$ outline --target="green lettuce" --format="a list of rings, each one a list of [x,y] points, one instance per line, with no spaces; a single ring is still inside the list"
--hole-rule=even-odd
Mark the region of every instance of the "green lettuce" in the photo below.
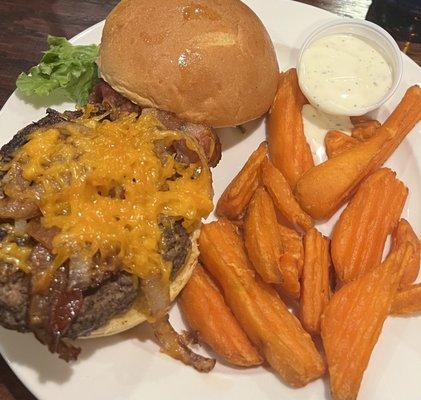
[[[38,65],[30,69],[28,73],[21,73],[16,82],[17,87],[23,94],[27,95],[46,96],[58,89],[62,89],[70,101],[73,101],[80,105],[84,105],[87,103],[89,94],[93,86],[98,79],[98,69],[95,62],[98,56],[98,45],[73,45],[64,38],[49,36],[48,41],[49,49],[45,52]]]

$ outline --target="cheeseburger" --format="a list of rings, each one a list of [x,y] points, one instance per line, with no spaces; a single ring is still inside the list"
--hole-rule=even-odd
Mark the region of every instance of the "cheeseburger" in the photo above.
[[[22,332],[33,332],[38,340],[66,361],[75,360],[80,350],[70,341],[77,338],[97,337],[119,333],[146,320],[150,321],[162,350],[201,371],[210,371],[215,361],[195,354],[187,347],[186,340],[174,331],[168,321],[168,307],[188,280],[198,258],[197,239],[202,221],[212,210],[212,183],[210,170],[221,158],[221,146],[213,128],[238,125],[260,117],[269,109],[277,89],[278,67],[272,43],[261,22],[251,10],[238,0],[198,0],[193,3],[185,0],[122,0],[106,19],[97,63],[102,79],[93,87],[88,105],[81,109],[62,113],[49,109],[45,118],[24,128],[1,149],[0,220],[0,322],[4,327]]]

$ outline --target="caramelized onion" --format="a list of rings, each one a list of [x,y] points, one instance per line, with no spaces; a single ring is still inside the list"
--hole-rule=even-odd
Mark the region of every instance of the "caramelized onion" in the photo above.
[[[77,288],[84,288],[89,286],[90,282],[90,270],[92,262],[90,257],[79,254],[73,254],[69,259],[69,277],[68,286],[70,289]]]
[[[53,247],[53,238],[61,231],[55,227],[49,228],[45,228],[42,224],[38,218],[27,223],[26,229],[26,233],[50,251],[52,251]]]
[[[18,219],[14,221],[15,228],[15,232],[18,234],[23,234],[27,231],[26,230],[27,223],[25,219]]]
[[[41,215],[38,207],[32,200],[26,199],[20,199],[7,197],[0,200],[0,219],[29,219]]]
[[[161,274],[152,274],[148,277],[141,280],[141,289],[145,297],[149,312],[152,318],[156,320],[164,316],[167,312],[167,310],[170,304],[169,281],[164,279]]]
[[[170,324],[168,314],[167,314],[152,324],[155,336],[157,339],[161,348],[161,351],[175,359],[182,361],[184,364],[192,366],[199,372],[209,372],[214,368],[215,360],[198,355],[188,348],[182,335],[179,335]]]
[[[188,348],[185,338],[177,333],[170,324],[167,312],[170,303],[169,286],[169,282],[163,278],[160,274],[153,274],[141,282],[141,287],[146,299],[150,314],[155,321],[152,324],[153,330],[162,351],[173,358],[182,361],[184,364],[192,366],[197,370],[201,372],[208,372],[214,368],[215,360],[198,355]]]

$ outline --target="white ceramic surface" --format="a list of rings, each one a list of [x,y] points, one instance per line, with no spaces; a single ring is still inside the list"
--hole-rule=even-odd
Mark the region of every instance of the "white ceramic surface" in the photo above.
[[[263,367],[245,370],[231,368],[219,363],[211,374],[201,374],[160,353],[146,324],[125,333],[104,339],[80,341],[82,353],[78,362],[69,365],[52,355],[29,334],[18,334],[0,328],[0,350],[17,375],[40,400],[63,400],[86,399],[98,400],[179,399],[275,399],[318,400],[329,399],[327,380],[319,380],[299,390],[292,389],[283,384],[275,375]],[[419,400],[421,396],[421,339],[421,318],[389,318],[386,322],[380,339],[375,349],[361,387],[359,400],[395,400],[399,398],[407,400]],[[299,3],[282,0],[245,0],[247,4],[258,14],[268,29],[276,46],[281,69],[296,65],[298,52],[304,40],[317,25],[332,19],[333,15],[319,9]],[[421,234],[420,175],[421,139],[421,127],[419,124],[388,161],[386,165],[397,171],[398,175],[411,189],[403,214],[414,226],[418,234]],[[238,172],[250,153],[265,137],[264,123],[259,121],[249,125],[249,133],[243,135],[236,130],[228,130],[221,135],[224,151],[222,161],[214,171],[215,195],[216,200],[231,178]],[[58,109],[72,108],[71,104],[60,103],[60,99],[52,99],[48,103],[37,100],[31,102],[14,93],[0,113],[0,141],[6,143],[19,128],[43,116],[46,106],[59,103]],[[408,58],[404,57],[402,81],[395,96],[374,115],[383,121],[397,103],[407,87],[415,83],[421,83],[421,69]],[[77,36],[73,42],[80,44],[99,43],[103,24],[98,24]],[[171,313],[171,320],[178,329],[184,326],[175,306]],[[329,222],[318,226],[326,235],[331,232],[336,216]]]

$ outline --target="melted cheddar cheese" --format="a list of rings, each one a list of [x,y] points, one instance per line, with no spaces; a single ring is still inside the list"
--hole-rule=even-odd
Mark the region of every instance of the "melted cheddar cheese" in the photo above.
[[[13,242],[11,242],[6,239],[0,242],[0,257],[1,261],[12,265],[27,273],[28,273],[32,270],[28,261],[32,250],[30,247],[20,246]]]
[[[42,214],[42,224],[46,227],[59,227],[60,233],[54,238],[55,268],[76,252],[82,252],[91,256],[98,252],[102,254],[117,253],[126,270],[140,277],[144,277],[151,273],[168,269],[159,252],[161,233],[159,226],[160,215],[184,219],[183,226],[190,232],[196,228],[203,217],[207,216],[212,209],[211,179],[209,170],[203,161],[187,166],[176,161],[174,155],[167,154],[164,165],[156,153],[154,143],[165,138],[170,143],[175,140],[184,139],[189,148],[196,149],[197,145],[191,138],[179,132],[166,130],[153,116],[148,115],[137,118],[133,115],[126,115],[113,122],[106,120],[99,122],[86,116],[75,122],[66,123],[32,133],[29,141],[16,152],[14,159],[23,165],[23,178],[42,186],[43,191],[37,200]]]

